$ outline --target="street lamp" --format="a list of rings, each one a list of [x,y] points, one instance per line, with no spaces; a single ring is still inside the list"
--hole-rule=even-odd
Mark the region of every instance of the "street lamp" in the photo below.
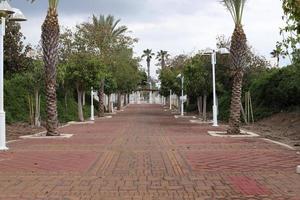
[[[216,55],[216,51],[211,49],[207,48],[204,53],[204,55],[211,55],[212,70],[213,84],[213,126],[217,127],[218,125],[218,120],[217,118],[218,112],[217,102],[216,87],[215,68],[217,62]],[[229,52],[226,48],[222,48],[217,51],[217,52],[221,54],[228,54]]]
[[[181,99],[181,116],[184,116],[184,93],[183,89],[184,81],[184,76],[181,74],[180,73],[177,77],[177,78],[181,78],[181,94],[182,92]]]
[[[6,19],[12,21],[26,21],[26,19],[22,12],[18,9],[14,8],[11,7],[6,0],[2,0],[0,3],[0,15],[1,19],[0,34],[0,150],[7,150],[6,143],[6,133],[5,122],[4,101],[4,47],[3,49],[4,43],[5,29],[6,23]]]
[[[94,118],[94,91],[92,86],[91,89],[91,119],[90,117],[91,121],[92,121],[96,120]]]

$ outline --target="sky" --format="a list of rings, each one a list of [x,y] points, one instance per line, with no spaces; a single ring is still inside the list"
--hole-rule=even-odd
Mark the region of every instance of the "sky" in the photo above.
[[[180,54],[191,54],[195,53],[199,50],[207,48],[216,48],[216,37],[219,35],[231,36],[234,26],[233,21],[229,13],[220,2],[220,0],[60,0],[59,5],[59,20],[61,25],[67,27],[71,28],[80,23],[90,20],[92,15],[111,14],[121,19],[121,25],[126,25],[132,33],[129,33],[140,40],[134,49],[136,56],[142,55],[143,50],[148,48],[156,52],[160,50],[166,50],[173,56]],[[253,48],[257,54],[265,56],[269,60],[274,62],[269,53],[275,48],[276,41],[280,40],[279,29],[283,24],[282,18],[281,0],[248,0],[244,13],[243,24],[249,43]],[[26,43],[30,43],[35,46],[40,39],[41,31],[41,27],[47,11],[48,1],[44,0],[37,0],[33,5],[24,0],[11,0],[11,6],[21,9],[28,19],[27,22],[22,23],[22,31],[26,38]],[[158,62],[153,59],[151,69],[151,75],[155,77],[157,68],[154,64]],[[142,61],[144,67],[146,61]]]

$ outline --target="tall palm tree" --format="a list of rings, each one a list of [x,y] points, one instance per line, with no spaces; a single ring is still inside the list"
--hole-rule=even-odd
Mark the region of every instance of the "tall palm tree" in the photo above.
[[[46,126],[47,132],[47,136],[55,136],[59,135],[58,130],[58,117],[57,112],[56,89],[56,67],[58,59],[58,44],[60,32],[59,24],[58,19],[57,8],[59,0],[49,0],[49,5],[47,15],[44,22],[42,26],[42,33],[41,37],[42,41],[43,57],[45,67],[45,71],[46,77],[45,75],[46,89],[46,102],[47,122]]]
[[[241,98],[243,77],[244,73],[244,70],[246,66],[247,52],[247,39],[242,25],[242,21],[243,13],[246,2],[246,0],[222,0],[222,2],[230,13],[233,19],[235,24],[235,28],[231,40],[230,55],[231,65],[231,69],[233,77],[233,84],[231,102],[230,110],[229,127],[227,131],[228,134],[240,134]]]
[[[161,64],[161,68],[164,69],[166,65],[166,58],[167,60],[169,56],[168,51],[166,51],[160,50],[157,54],[156,60],[157,59]]]
[[[280,56],[282,55],[282,51],[279,46],[276,46],[276,49],[275,49],[270,53],[274,59],[275,57],[277,62],[276,64],[278,68],[279,67],[280,61]]]
[[[155,55],[152,51],[151,49],[147,49],[143,51],[143,53],[142,58],[146,57],[147,67],[148,77],[147,81],[149,85],[149,88],[151,83],[150,71],[150,67],[151,61],[154,55]]]
[[[120,19],[117,20],[111,15],[106,16],[102,15],[98,16],[93,15],[92,23],[83,24],[84,30],[85,28],[85,33],[90,42],[91,45],[99,49],[100,53],[100,58],[103,63],[107,66],[111,64],[110,55],[113,43],[117,40],[119,36],[126,32],[128,30],[126,26],[118,26],[120,22]],[[104,117],[104,76],[100,82],[98,94],[99,96],[99,110],[98,117]]]

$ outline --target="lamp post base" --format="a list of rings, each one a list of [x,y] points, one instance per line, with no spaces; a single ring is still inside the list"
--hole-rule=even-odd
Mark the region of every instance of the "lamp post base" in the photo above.
[[[0,111],[0,151],[4,151],[9,149],[6,146],[6,129],[5,126],[6,128],[5,124],[6,126],[5,121],[5,113],[4,111]]]
[[[219,125],[218,126],[217,115],[217,106],[214,105],[213,108],[213,125],[214,127],[218,127]]]

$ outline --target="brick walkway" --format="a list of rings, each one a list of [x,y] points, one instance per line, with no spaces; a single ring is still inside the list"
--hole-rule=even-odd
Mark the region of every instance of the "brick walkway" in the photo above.
[[[217,130],[209,126],[193,124],[183,119],[176,119],[168,112],[164,112],[160,106],[146,105],[133,105],[128,107],[126,111],[118,114],[111,119],[97,120],[95,124],[85,125],[74,125],[61,129],[62,132],[75,134],[71,139],[49,139],[21,140],[9,145],[10,151],[0,153],[0,199],[7,200],[13,199],[20,200],[24,199],[33,200],[45,199],[50,200],[101,200],[124,200],[128,199],[137,200],[188,200],[197,199],[201,200],[224,199],[256,199],[273,200],[290,199],[295,200],[300,199],[300,176],[295,173],[296,166],[300,164],[300,156],[295,152],[274,144],[268,143],[258,138],[254,139],[217,138],[206,135],[208,130]]]

